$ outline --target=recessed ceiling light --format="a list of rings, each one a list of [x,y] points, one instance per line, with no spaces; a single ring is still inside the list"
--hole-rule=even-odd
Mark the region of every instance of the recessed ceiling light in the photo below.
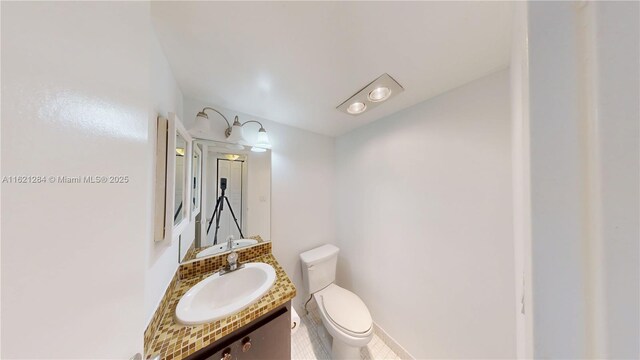
[[[351,114],[357,114],[361,113],[366,110],[366,106],[364,103],[360,102],[354,102],[348,106],[347,111]]]
[[[404,91],[404,89],[397,81],[387,74],[385,73],[365,86],[346,100],[336,107],[336,109],[350,115],[356,116],[372,110],[372,109]]]
[[[370,92],[369,91],[368,98],[369,100],[373,102],[380,102],[385,100],[388,99],[391,94],[391,90],[387,87],[382,86],[376,88]]]

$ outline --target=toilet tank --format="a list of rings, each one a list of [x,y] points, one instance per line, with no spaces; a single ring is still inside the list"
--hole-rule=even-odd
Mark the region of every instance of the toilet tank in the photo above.
[[[303,282],[307,291],[312,294],[326,287],[335,281],[337,260],[339,249],[333,245],[327,244],[317,248],[301,253],[300,257],[302,265]]]

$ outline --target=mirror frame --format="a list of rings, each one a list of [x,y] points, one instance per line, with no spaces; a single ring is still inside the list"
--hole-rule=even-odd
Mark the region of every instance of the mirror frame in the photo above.
[[[198,197],[200,201],[197,202],[198,207],[194,207],[191,213],[191,220],[195,221],[196,217],[200,212],[202,205],[202,181],[203,157],[202,152],[196,141],[191,141],[192,153],[192,164],[196,153],[199,157],[199,169],[199,174],[192,174],[191,179],[191,191],[195,190],[193,185],[196,178],[199,182],[199,186],[195,189],[196,191],[195,197]],[[192,165],[191,171],[191,172],[195,172],[196,168],[195,170]],[[193,193],[190,199],[190,206],[191,204],[191,200],[193,197]]]
[[[162,116],[158,115],[156,121],[156,144],[155,169],[155,181],[154,204],[154,242],[164,241],[166,238],[166,197],[167,163],[168,119]]]
[[[175,194],[175,180],[176,162],[175,155],[171,156],[167,156],[166,199],[165,224],[172,224],[171,232],[165,232],[165,236],[171,236],[171,241],[181,235],[188,225],[191,219],[190,211],[192,206],[184,206],[185,215],[179,223],[174,224]],[[181,136],[185,139],[186,145],[185,159],[191,159],[192,147],[192,137],[186,129],[175,113],[169,113],[168,122],[167,150],[167,155],[175,153],[176,139],[177,135]],[[184,177],[185,191],[183,191],[183,204],[190,204],[191,198],[191,183],[190,179],[191,175],[191,167],[192,161],[185,161],[183,177]]]

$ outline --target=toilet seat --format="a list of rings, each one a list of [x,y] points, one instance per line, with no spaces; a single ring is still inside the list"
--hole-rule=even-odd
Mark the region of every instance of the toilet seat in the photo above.
[[[356,338],[367,338],[371,335],[373,322],[370,314],[364,302],[355,294],[332,283],[326,288],[318,292],[314,295],[323,315],[329,322],[346,335]]]

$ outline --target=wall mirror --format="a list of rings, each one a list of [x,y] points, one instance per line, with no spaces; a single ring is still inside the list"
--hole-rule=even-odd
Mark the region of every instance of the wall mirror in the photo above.
[[[158,117],[157,121],[156,172],[154,236],[154,241],[172,240],[178,237],[188,226],[192,209],[190,205],[191,195],[191,178],[192,156],[192,139],[175,113],[170,113],[168,118]]]
[[[180,224],[185,219],[185,215],[187,207],[184,201],[186,186],[185,181],[185,177],[187,166],[187,142],[180,133],[176,133],[176,138],[174,155],[175,157],[175,164],[174,179],[175,183],[174,200],[174,216],[173,220],[176,225]]]
[[[172,216],[173,230],[171,235],[172,239],[179,237],[189,224],[190,220],[190,209],[191,189],[189,185],[191,176],[191,163],[190,159],[192,155],[192,139],[182,123],[174,113],[169,113],[169,127],[170,131],[169,136],[175,137],[175,143],[168,149],[174,149],[173,154],[173,184],[167,183],[170,190],[174,191],[166,197],[173,200],[173,209]],[[170,167],[168,167],[168,178],[171,176]]]
[[[201,146],[195,143],[194,143],[192,147],[193,153],[192,159],[191,194],[191,217],[193,221],[195,218],[200,212],[201,195],[202,163],[202,155]]]
[[[199,213],[193,215],[195,227],[195,235],[193,239],[181,238],[180,249],[180,258],[182,263],[228,252],[228,239],[232,238],[231,243],[234,249],[253,245],[270,240],[271,160],[271,151],[253,152],[248,149],[231,149],[232,145],[216,141],[197,139],[193,142],[192,189],[194,195],[192,206],[199,203]],[[199,152],[199,161],[195,158]],[[200,163],[200,171],[196,162]]]

